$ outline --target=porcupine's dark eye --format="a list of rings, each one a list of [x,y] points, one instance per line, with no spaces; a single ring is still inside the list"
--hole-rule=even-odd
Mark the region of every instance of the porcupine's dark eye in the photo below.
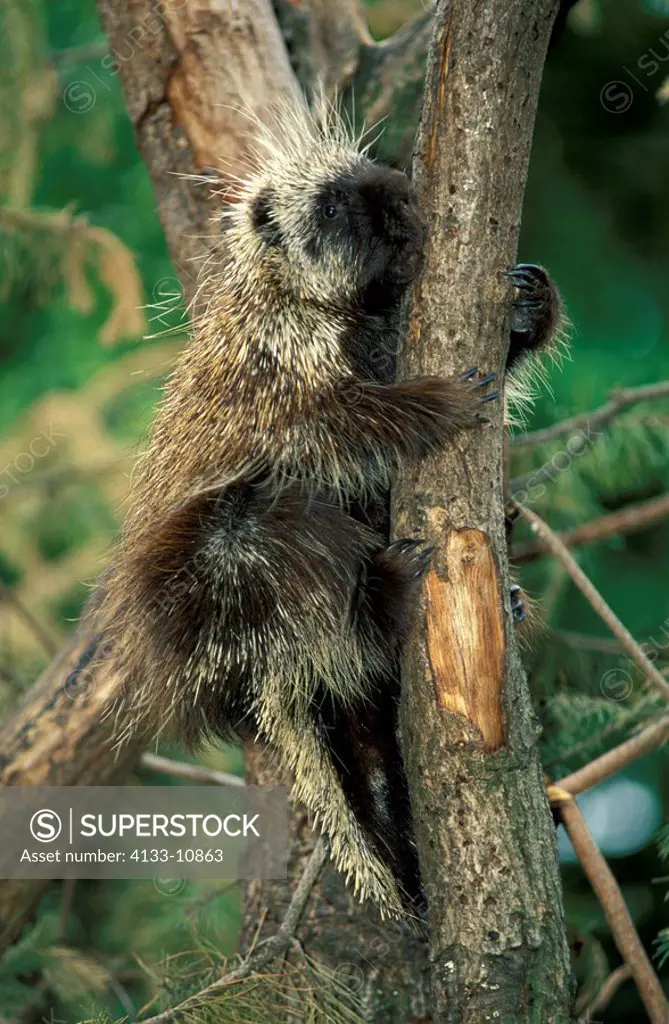
[[[326,202],[322,208],[322,212],[325,219],[330,220],[335,220],[340,211],[340,206],[334,202]]]

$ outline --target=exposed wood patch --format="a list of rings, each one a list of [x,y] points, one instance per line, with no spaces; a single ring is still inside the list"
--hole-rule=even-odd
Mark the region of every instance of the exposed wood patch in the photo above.
[[[434,570],[427,576],[427,634],[429,658],[439,707],[465,716],[477,726],[488,749],[495,750],[504,744],[504,722],[501,699],[504,680],[504,659],[505,643],[499,577],[487,535],[478,529],[451,530],[446,537],[444,553],[448,576],[444,579]]]

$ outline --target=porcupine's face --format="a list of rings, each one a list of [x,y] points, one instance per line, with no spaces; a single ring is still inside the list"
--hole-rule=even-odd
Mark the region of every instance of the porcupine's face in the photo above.
[[[376,165],[360,155],[334,151],[325,155],[321,147],[310,165],[296,166],[290,175],[283,174],[281,180],[264,184],[250,205],[253,227],[286,282],[304,299],[358,307],[374,312],[390,307],[399,299],[418,273],[422,261],[426,229],[408,180],[403,173]]]

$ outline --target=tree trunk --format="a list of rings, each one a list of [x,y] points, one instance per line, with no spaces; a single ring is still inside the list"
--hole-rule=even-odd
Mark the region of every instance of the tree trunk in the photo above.
[[[438,882],[429,882],[439,1013],[448,987],[454,1009],[472,1000],[470,1016],[439,1019],[480,1021],[498,1009],[496,985],[504,1008],[538,997],[535,980],[541,964],[555,987],[555,1005],[566,1003],[566,969],[556,865],[535,748],[536,734],[514,649],[504,650],[499,575],[506,573],[501,533],[501,489],[495,474],[501,460],[500,423],[464,439],[457,455],[440,463],[441,482],[428,472],[417,481],[420,510],[410,522],[435,536],[443,524],[473,527],[492,545],[481,578],[496,642],[487,672],[489,699],[484,705],[500,748],[489,752],[468,720],[436,710],[432,683],[415,647],[408,713],[414,718],[407,745],[425,871],[439,870],[451,902],[464,911],[457,923],[437,899]],[[191,296],[214,209],[209,189],[184,176],[216,168],[244,174],[250,123],[244,109],[260,116],[276,95],[321,79],[332,86],[371,123],[394,112],[377,146],[381,160],[407,168],[418,116],[432,16],[425,12],[391,41],[378,46],[368,36],[358,0],[273,1],[281,30],[267,0],[163,0],[98,0],[116,72],[120,74],[137,142],[154,184],[160,217],[187,296]],[[432,59],[430,100],[435,92],[442,120],[447,105],[449,118],[439,138],[423,126],[421,148],[427,153],[426,170],[419,178],[430,216],[437,225],[421,290],[420,318],[414,313],[411,335],[417,362],[429,363],[424,346],[435,333],[434,369],[465,368],[485,340],[488,366],[502,359],[501,304],[505,294],[494,273],[512,259],[535,103],[549,17],[536,0],[525,24],[520,21],[520,0],[514,0],[510,14],[497,0],[497,18],[480,3],[452,5],[453,28],[443,4],[436,22],[451,41],[450,62]],[[104,697],[118,684],[105,665],[89,659],[87,637],[77,638],[27,696],[24,707],[6,723],[0,736],[4,782],[11,784],[98,784],[116,780],[133,765],[137,750],[128,750],[121,763],[103,753],[108,736],[98,717]],[[432,1020],[425,944],[402,926],[382,926],[375,911],[354,904],[336,873],[329,870],[315,891],[301,934],[309,954],[329,963],[359,993],[368,1021],[395,1024]],[[18,933],[42,890],[43,882],[0,883],[0,915],[5,943]],[[265,907],[269,924],[279,920],[289,897],[287,885],[264,881],[249,887],[246,915],[247,934]],[[303,814],[297,810],[292,821],[291,873],[295,876],[315,841]],[[438,661],[443,639],[460,639],[440,618],[429,618],[431,650]],[[449,870],[431,860],[426,822],[436,806],[442,823],[433,836]],[[443,282],[436,260],[436,237],[444,251],[449,282],[449,310],[438,308]],[[246,759],[250,779],[274,780],[253,748]],[[470,880],[500,902],[500,911],[463,890]],[[409,527],[408,480],[401,489],[397,521]],[[491,813],[502,816],[504,845],[491,846]],[[488,927],[478,947],[471,911],[478,907],[480,920],[499,922]],[[435,572],[429,586],[437,603],[446,597],[448,584]],[[443,166],[446,139],[459,156],[449,171]],[[505,1020],[559,1020],[538,1010],[535,1016],[497,1016]],[[446,749],[462,771],[438,768]],[[524,874],[511,859],[519,852],[528,857]],[[504,875],[509,897],[491,885]],[[509,671],[502,699],[500,663]],[[477,324],[465,339],[459,324]],[[481,858],[494,854],[502,859],[486,866]],[[444,480],[457,500],[443,498]],[[421,778],[436,786],[433,801]],[[451,223],[459,225],[453,236],[442,230]],[[460,735],[469,746],[455,750]],[[456,854],[469,850],[465,864]],[[450,200],[447,182],[457,187]],[[427,730],[419,747],[416,733]],[[431,766],[424,778],[418,766]]]
[[[569,1020],[569,968],[554,831],[537,750],[538,731],[518,653],[508,599],[508,571],[503,515],[503,411],[501,402],[484,407],[492,422],[463,434],[452,448],[406,475],[394,492],[394,535],[426,538],[437,550],[424,587],[421,624],[404,658],[403,736],[423,875],[427,891],[435,1022],[479,1022],[496,1018],[508,1024]],[[553,0],[442,0],[436,9],[437,30],[429,53],[426,93],[413,174],[431,230],[425,269],[415,288],[401,375],[455,374],[475,365],[501,373],[509,343],[506,309],[513,293],[500,272],[515,261],[520,215],[542,68],[556,5]]]

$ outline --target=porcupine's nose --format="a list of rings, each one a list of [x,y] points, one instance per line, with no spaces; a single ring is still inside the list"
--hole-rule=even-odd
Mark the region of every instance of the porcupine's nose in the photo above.
[[[386,237],[392,245],[404,266],[403,271],[410,280],[415,276],[422,262],[427,233],[427,225],[420,210],[411,185],[405,175],[398,171],[386,170],[384,217]],[[399,266],[396,271],[401,274]]]
[[[419,209],[410,183],[406,176],[397,170],[372,166],[359,184],[360,194],[366,205],[374,235],[383,245],[382,251],[386,253],[385,279],[394,281],[398,286],[404,286],[416,277],[422,263],[427,231],[425,222]]]
[[[394,169],[373,167],[369,172],[361,186],[361,190],[376,221],[379,232],[384,233],[398,243],[405,237],[414,244],[417,236],[424,240],[425,224],[419,210],[411,184],[404,173]]]

